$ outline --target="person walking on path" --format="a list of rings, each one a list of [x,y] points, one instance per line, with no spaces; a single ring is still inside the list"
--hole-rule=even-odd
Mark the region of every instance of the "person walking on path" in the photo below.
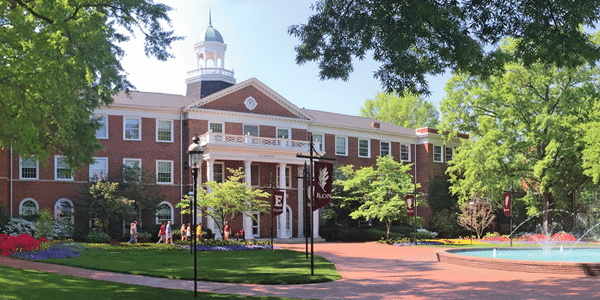
[[[187,241],[191,241],[191,235],[192,233],[190,223],[188,223],[187,226],[186,233],[186,237]]]
[[[225,222],[224,231],[224,238],[225,240],[229,240],[229,237],[231,233],[231,228],[229,226],[227,221]]]
[[[181,237],[181,241],[187,241],[187,237],[186,228],[184,223],[183,222],[180,228]]]
[[[158,244],[162,241],[166,243],[166,231],[165,222],[163,222],[160,227],[159,232],[159,237],[160,237],[158,242],[156,243]]]
[[[171,225],[171,221],[167,221],[166,230],[166,237],[165,244],[168,244],[170,240],[171,244],[174,244],[172,238],[172,232]]]
[[[130,224],[130,238],[129,243],[136,244],[137,244],[137,238],[138,234],[137,229],[137,220],[136,220]]]

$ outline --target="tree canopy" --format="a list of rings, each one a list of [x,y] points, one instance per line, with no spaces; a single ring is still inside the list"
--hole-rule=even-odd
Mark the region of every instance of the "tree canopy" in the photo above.
[[[559,68],[580,66],[587,62],[596,62],[600,57],[600,47],[588,38],[581,27],[593,27],[600,17],[600,0],[558,0],[548,1],[502,0],[475,1],[469,0],[411,1],[346,0],[317,0],[312,7],[315,12],[305,24],[290,26],[288,33],[299,39],[296,60],[299,65],[313,60],[319,63],[321,79],[347,79],[353,70],[353,59],[362,59],[369,55],[382,64],[374,74],[381,82],[386,92],[430,93],[426,75],[437,75],[449,70],[487,76],[502,72],[505,63],[515,58],[526,66],[538,63],[552,65]],[[499,41],[508,37],[517,39],[512,55],[507,55],[499,45]]]
[[[506,65],[506,73],[485,78],[456,74],[446,85],[447,96],[441,104],[442,118],[441,128],[454,133],[459,132],[469,133],[471,138],[463,141],[448,169],[454,183],[451,190],[463,200],[482,195],[499,200],[503,190],[507,190],[512,182],[519,184],[538,198],[542,211],[547,211],[550,207],[559,208],[572,201],[574,192],[591,179],[584,174],[584,152],[587,148],[583,138],[587,135],[585,129],[595,119],[594,110],[599,103],[600,71],[595,65],[586,65],[575,68],[561,68],[540,63],[527,66],[523,63],[513,62]],[[509,53],[518,52],[519,41],[507,39],[501,48]],[[544,213],[544,225],[549,220]]]
[[[171,43],[181,38],[162,28],[170,22],[168,15],[169,7],[149,0],[115,0],[111,1],[87,0],[11,0],[0,2],[0,9],[3,13],[0,19],[0,58],[0,118],[2,122],[0,129],[0,148],[12,147],[21,156],[33,156],[43,163],[47,157],[56,151],[62,152],[66,157],[66,162],[75,169],[93,162],[92,154],[101,147],[94,135],[99,123],[91,116],[98,106],[112,103],[112,96],[121,90],[132,88],[120,63],[124,53],[118,44],[127,41],[135,33],[141,33],[145,38],[145,54],[161,60],[171,57],[167,50]]]
[[[388,239],[392,221],[403,220],[409,221],[406,211],[405,195],[413,192],[415,188],[419,188],[420,184],[413,184],[413,177],[408,172],[413,164],[403,164],[395,161],[389,156],[377,157],[376,169],[372,166],[364,167],[357,170],[353,170],[353,165],[341,166],[342,171],[347,178],[343,183],[344,191],[352,191],[347,201],[359,201],[360,207],[349,215],[353,218],[378,219],[386,224]]]
[[[360,111],[360,116],[372,118],[408,128],[415,128],[428,127],[437,128],[439,121],[439,113],[435,106],[430,102],[417,95],[411,94],[407,94],[400,96],[395,93],[384,93],[378,92],[374,100],[367,99]]]
[[[205,210],[206,215],[214,220],[222,236],[224,231],[223,224],[237,215],[242,214],[254,218],[253,213],[257,212],[262,213],[268,212],[270,208],[269,202],[267,200],[270,194],[247,185],[243,180],[246,176],[241,168],[237,169],[226,168],[231,174],[224,182],[210,181],[205,183],[206,187],[211,190],[207,193],[203,188],[197,188],[198,194],[197,199],[199,207],[203,207],[210,208]],[[191,207],[190,203],[193,196],[186,196],[175,206],[182,209],[182,214],[191,213]]]

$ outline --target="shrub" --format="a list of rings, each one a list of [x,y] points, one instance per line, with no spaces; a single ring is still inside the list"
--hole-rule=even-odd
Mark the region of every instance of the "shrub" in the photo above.
[[[86,237],[86,241],[90,243],[108,243],[110,239],[110,236],[106,233],[102,232],[98,232],[96,233],[92,233],[87,235]]]
[[[54,228],[55,224],[52,212],[47,208],[40,210],[38,221],[35,221],[35,226],[37,230],[36,232],[36,236],[41,237],[52,238],[54,234]]]
[[[36,228],[34,222],[30,221],[20,218],[12,218],[8,223],[5,228],[5,233],[9,235],[19,235],[27,233],[28,234],[33,234],[36,230]]]
[[[150,233],[146,232],[143,232],[138,234],[138,238],[137,239],[138,243],[148,243],[152,242],[152,236]]]
[[[36,250],[40,248],[40,244],[49,242],[44,237],[37,240],[28,234],[14,235],[0,234],[0,255],[4,256],[8,256],[14,253],[24,251],[32,251]]]
[[[176,230],[172,230],[172,235],[173,241],[180,241],[181,239],[181,233],[179,229],[174,229]]]

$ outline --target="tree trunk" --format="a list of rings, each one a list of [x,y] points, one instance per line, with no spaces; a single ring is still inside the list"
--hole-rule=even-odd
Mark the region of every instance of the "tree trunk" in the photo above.
[[[391,224],[392,222],[391,220],[387,220],[386,223],[387,234],[386,235],[386,239],[389,239],[390,231]]]

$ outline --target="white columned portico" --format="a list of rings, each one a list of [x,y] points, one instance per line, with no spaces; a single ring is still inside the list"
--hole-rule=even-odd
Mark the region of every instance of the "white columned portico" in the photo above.
[[[245,239],[248,240],[253,239],[252,228],[252,218],[244,214],[243,217],[243,227]],[[244,160],[244,166],[245,182],[248,187],[251,185],[251,165],[252,161],[250,161],[246,160],[245,162]]]
[[[287,202],[287,192],[284,198],[283,209],[283,213],[278,216],[278,221],[277,238],[290,238],[287,234],[287,216],[286,212]],[[279,162],[279,188],[282,190],[286,190],[286,162]]]
[[[214,181],[214,165],[215,159],[206,159],[207,181]],[[215,236],[215,238],[221,238],[221,236],[220,231],[216,228],[214,219],[210,217],[207,217],[207,228],[210,228],[213,232]],[[210,188],[207,188],[207,193],[211,192]],[[213,210],[213,208],[206,208],[209,210]]]

